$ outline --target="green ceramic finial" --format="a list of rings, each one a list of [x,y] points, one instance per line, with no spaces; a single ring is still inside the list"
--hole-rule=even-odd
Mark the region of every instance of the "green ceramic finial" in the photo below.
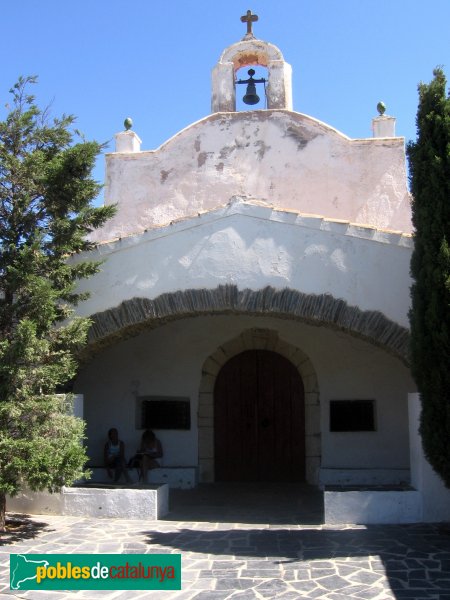
[[[124,121],[125,130],[127,130],[127,131],[131,129],[133,125],[133,122],[131,118],[129,117],[127,117]]]
[[[377,105],[377,109],[380,116],[383,116],[386,110],[386,106],[384,102],[380,101]]]

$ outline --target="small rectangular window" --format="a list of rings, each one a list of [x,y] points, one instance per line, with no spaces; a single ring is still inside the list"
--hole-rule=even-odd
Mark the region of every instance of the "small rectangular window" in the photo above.
[[[145,429],[178,429],[189,430],[191,426],[190,411],[190,398],[151,396],[138,398],[140,406],[140,428]]]
[[[330,432],[375,431],[375,400],[330,400]]]

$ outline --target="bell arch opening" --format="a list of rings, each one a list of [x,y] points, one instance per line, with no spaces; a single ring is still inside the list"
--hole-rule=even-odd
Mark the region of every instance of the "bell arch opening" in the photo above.
[[[255,109],[267,109],[267,103],[268,68],[262,66],[255,66],[253,69],[246,66],[237,70],[235,75],[236,89],[236,111],[243,111]]]
[[[260,66],[267,68],[267,109],[283,109],[292,110],[293,106],[292,99],[292,70],[290,65],[284,61],[283,55],[276,46],[257,39],[251,39],[239,42],[226,49],[222,54],[219,61],[212,70],[212,112],[232,112],[236,111],[235,73],[243,67]]]

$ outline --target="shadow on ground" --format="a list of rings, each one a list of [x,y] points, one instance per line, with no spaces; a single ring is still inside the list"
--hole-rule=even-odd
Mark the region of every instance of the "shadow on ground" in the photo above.
[[[170,490],[170,512],[165,519],[172,521],[206,522],[223,524],[230,523],[230,528],[209,529],[205,530],[184,528],[175,532],[145,532],[148,544],[155,545],[168,551],[191,552],[207,555],[219,565],[220,558],[232,556],[236,560],[263,559],[287,569],[309,569],[311,578],[317,578],[322,574],[321,585],[335,592],[341,591],[341,598],[353,591],[353,584],[362,586],[358,597],[373,598],[369,587],[382,575],[387,577],[389,585],[396,598],[407,600],[450,600],[450,525],[412,525],[325,527],[319,527],[324,521],[323,494],[315,488],[302,484],[202,484],[193,490]],[[345,576],[347,568],[354,571],[351,589]],[[265,526],[252,528],[252,523]],[[242,524],[234,529],[235,523]]]
[[[47,523],[34,521],[30,515],[22,514],[8,513],[6,520],[6,532],[0,533],[0,546],[8,545],[13,543],[36,538],[48,525]]]
[[[201,484],[191,490],[171,489],[169,494],[170,512],[162,520],[201,522],[288,524],[318,525],[324,523],[324,512],[323,493],[316,488],[305,484],[295,483],[228,483]]]
[[[369,587],[384,574],[395,597],[401,599],[425,600],[429,599],[450,600],[450,525],[428,525],[357,526],[339,530],[306,528],[302,529],[290,529],[276,528],[262,529],[244,528],[224,530],[206,530],[183,529],[176,532],[145,532],[148,544],[178,551],[182,553],[191,552],[210,555],[213,574],[216,563],[219,568],[221,558],[232,555],[235,561],[262,558],[275,566],[282,565],[284,569],[309,569],[314,581],[316,571],[322,573],[321,585],[333,591],[350,592],[348,580],[344,579],[347,568],[354,571],[352,585],[367,586],[368,597],[357,593],[357,597],[372,598]],[[318,565],[309,561],[321,561]]]

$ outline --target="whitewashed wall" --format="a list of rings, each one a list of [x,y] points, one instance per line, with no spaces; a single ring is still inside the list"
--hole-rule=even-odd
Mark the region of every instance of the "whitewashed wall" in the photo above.
[[[123,301],[136,297],[154,298],[163,293],[189,289],[214,288],[221,284],[235,284],[240,289],[260,290],[269,285],[277,289],[288,287],[309,294],[329,294],[363,310],[381,311],[387,318],[404,327],[408,327],[409,289],[410,285],[409,266],[412,245],[410,237],[292,213],[273,210],[269,207],[237,200],[231,205],[213,212],[111,243],[99,245],[90,258],[106,260],[100,273],[82,284],[81,288],[91,291],[91,298],[79,306],[79,314],[89,315],[117,306]]]
[[[411,232],[410,198],[407,187],[403,138],[389,138],[351,139],[325,124],[305,115],[285,110],[258,110],[249,112],[215,113],[188,127],[154,151],[110,153],[106,157],[106,179],[105,202],[118,204],[118,215],[92,237],[97,240],[108,240],[138,232],[224,205],[235,195],[260,198],[280,208],[406,232]]]

